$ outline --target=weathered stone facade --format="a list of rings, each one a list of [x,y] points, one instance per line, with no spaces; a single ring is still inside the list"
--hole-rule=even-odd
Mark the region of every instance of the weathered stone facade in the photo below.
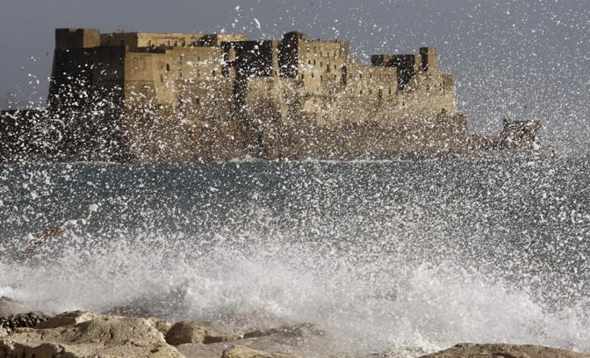
[[[313,40],[298,32],[287,33],[281,40],[252,41],[239,34],[124,33],[102,34],[92,29],[57,29],[56,46],[49,100],[51,116],[63,121],[64,131],[60,155],[65,159],[140,161],[163,160],[219,160],[249,157],[272,159],[289,158],[347,159],[362,157],[387,157],[405,153],[422,152],[436,153],[453,151],[465,144],[466,126],[463,116],[456,113],[453,77],[439,70],[435,49],[425,48],[413,55],[378,55],[373,57],[371,66],[353,62],[348,42]]]
[[[57,29],[48,113],[38,132],[51,134],[51,149],[29,149],[25,152],[39,152],[46,157],[62,160],[168,161],[222,160],[253,157],[267,159],[331,159],[386,158],[408,155],[428,156],[459,152],[481,146],[466,133],[466,120],[456,109],[454,78],[439,69],[436,48],[422,48],[418,53],[401,55],[385,54],[372,56],[370,65],[352,60],[349,42],[338,40],[313,40],[298,32],[286,33],[281,40],[252,41],[240,34],[113,33],[104,35],[93,29]],[[4,160],[11,157],[9,151],[5,150]]]

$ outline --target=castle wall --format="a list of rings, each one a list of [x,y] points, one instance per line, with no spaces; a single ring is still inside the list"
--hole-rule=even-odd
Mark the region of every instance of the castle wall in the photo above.
[[[223,52],[220,48],[208,47],[171,48],[162,53],[128,52],[125,87],[126,91],[126,128],[129,133],[132,156],[141,160],[148,158],[158,158],[162,160],[193,160],[199,152],[203,154],[206,150],[200,144],[203,140],[202,132],[219,122],[228,120],[231,115],[233,91],[233,79],[228,76],[222,63]],[[152,136],[157,133],[157,139]]]
[[[84,159],[102,159],[121,156],[124,149],[124,140],[121,133],[119,120],[122,109],[124,52],[123,48],[110,48],[98,47],[89,48],[56,49],[55,53],[49,92],[50,111],[52,116],[60,120],[63,125],[63,141],[61,145],[61,151],[66,158],[73,156]]]
[[[350,58],[350,48],[348,42],[311,40],[299,33],[287,33],[281,41],[249,41],[241,34],[187,34],[129,33],[101,35],[92,30],[57,32],[63,47],[56,50],[50,99],[52,111],[64,120],[67,140],[62,149],[66,156],[144,161],[159,160],[223,160],[251,156],[271,159],[282,158],[301,159],[305,157],[347,159],[365,156],[386,157],[402,152],[446,152],[459,147],[466,136],[465,119],[456,113],[453,77],[439,71],[435,49],[423,48],[419,54],[373,56],[371,65],[358,64]]]

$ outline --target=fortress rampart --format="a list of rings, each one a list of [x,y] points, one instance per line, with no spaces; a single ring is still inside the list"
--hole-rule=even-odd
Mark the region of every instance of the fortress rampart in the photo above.
[[[60,140],[55,149],[55,156],[61,159],[137,161],[168,160],[221,160],[247,157],[300,159],[304,158],[335,159],[390,157],[405,153],[445,153],[463,150],[468,141],[465,118],[456,111],[454,78],[439,69],[436,48],[422,48],[415,54],[381,54],[372,56],[370,65],[354,62],[348,42],[339,40],[314,40],[298,32],[286,33],[281,40],[250,40],[243,34],[122,33],[102,34],[92,29],[58,29],[49,96],[49,117],[61,123]]]

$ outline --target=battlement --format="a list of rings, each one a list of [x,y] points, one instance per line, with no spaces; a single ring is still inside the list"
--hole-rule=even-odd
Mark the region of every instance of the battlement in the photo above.
[[[174,33],[121,32],[101,34],[98,30],[92,29],[67,29],[57,29],[55,33],[56,49],[72,49],[106,47],[124,47],[134,50],[145,48],[165,48],[188,47],[218,47],[227,42],[249,41],[245,34],[234,34]]]
[[[92,48],[101,46],[101,37],[99,31],[94,29],[83,29],[64,28],[55,30],[55,41],[56,49],[71,49]]]

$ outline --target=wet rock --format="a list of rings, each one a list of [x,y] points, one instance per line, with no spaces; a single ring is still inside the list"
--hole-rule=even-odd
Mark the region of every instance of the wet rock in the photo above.
[[[234,346],[223,351],[222,358],[296,358],[297,356],[292,354],[284,353],[269,353],[262,351],[256,350],[243,346]]]
[[[316,327],[314,324],[308,323],[300,323],[302,324],[289,325],[285,325],[277,328],[273,328],[261,330],[256,330],[248,332],[243,335],[243,338],[256,338],[274,335],[279,335],[287,337],[321,336],[325,334],[325,332]]]
[[[176,346],[179,352],[180,352],[187,358],[220,358],[225,350],[233,346],[231,342],[224,342],[226,343],[210,344],[202,344],[198,343],[184,344]]]
[[[236,340],[241,338],[241,336],[226,330],[209,322],[189,321],[182,321],[174,324],[170,329],[166,335],[166,341],[172,345],[177,345],[191,343],[198,343],[209,344]]]
[[[74,325],[94,319],[98,317],[96,313],[81,311],[72,311],[63,313],[50,318],[38,324],[35,328],[42,329],[47,329]]]
[[[153,317],[148,317],[150,318],[146,318],[155,328],[165,336],[166,336],[169,331],[173,325],[174,324],[168,321]]]
[[[487,357],[492,358],[590,358],[590,353],[578,353],[566,350],[539,346],[531,345],[490,344],[458,344],[446,350],[423,356],[420,358],[468,358],[472,357],[485,358]]]
[[[157,330],[151,321],[139,318],[103,316],[97,316],[77,324],[43,329],[17,328],[13,333],[6,337],[0,338],[0,358],[7,357],[20,356],[41,358],[58,356],[71,357],[144,357],[179,358],[184,356],[165,342],[162,333]]]
[[[7,316],[3,317],[0,317],[0,329],[4,329],[9,332],[17,328],[34,327],[48,320],[50,317],[40,312],[30,312],[28,313],[21,313]]]
[[[309,358],[329,357],[334,356],[334,352],[338,352],[342,347],[325,332],[313,325],[308,323],[301,324],[285,325],[275,328],[267,328],[259,330],[254,330],[244,334],[244,338],[236,341],[207,344],[185,344],[177,346],[177,349],[188,358],[215,357],[221,357],[223,352],[234,345],[238,345],[242,347],[246,347],[256,351],[266,352],[269,354],[289,354]]]

